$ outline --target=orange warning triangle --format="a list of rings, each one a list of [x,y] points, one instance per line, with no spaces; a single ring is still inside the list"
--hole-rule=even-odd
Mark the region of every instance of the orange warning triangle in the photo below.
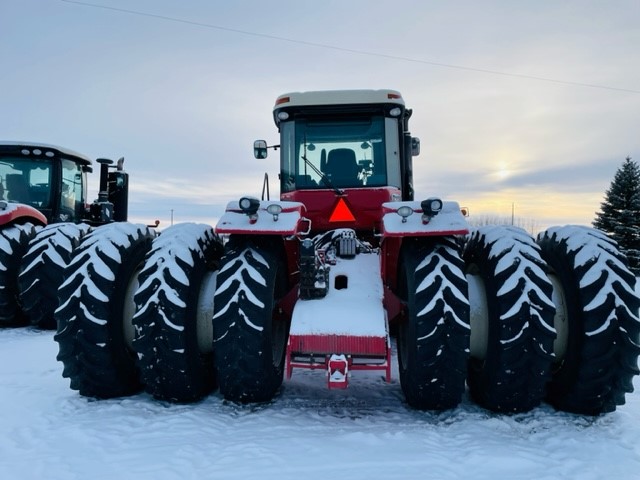
[[[343,198],[339,198],[339,199],[330,218],[329,217],[329,222],[352,222],[356,220]]]

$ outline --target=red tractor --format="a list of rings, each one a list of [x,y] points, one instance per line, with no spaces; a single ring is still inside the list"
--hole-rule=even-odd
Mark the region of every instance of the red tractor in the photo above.
[[[0,142],[0,327],[22,325],[28,321],[41,328],[55,328],[53,315],[57,302],[57,289],[63,279],[63,271],[74,247],[88,230],[89,226],[127,220],[128,175],[122,169],[122,161],[113,172],[107,172],[112,160],[101,159],[101,185],[99,198],[91,206],[87,205],[87,173],[92,171],[91,160],[76,152],[52,145],[21,142]]]
[[[583,227],[553,228],[534,239],[516,227],[487,227],[471,231],[457,203],[429,196],[414,200],[411,159],[419,153],[419,140],[411,136],[408,125],[411,114],[400,94],[392,89],[294,93],[278,96],[273,113],[280,135],[279,146],[255,141],[254,156],[265,159],[269,148],[280,149],[280,201],[243,197],[230,204],[215,228],[185,223],[168,228],[155,239],[143,225],[115,224],[86,236],[74,253],[60,295],[57,339],[65,375],[83,396],[108,397],[135,393],[143,388],[159,399],[182,402],[200,399],[217,386],[223,398],[241,403],[270,401],[296,369],[324,370],[328,388],[346,388],[351,376],[362,370],[380,371],[391,382],[392,331],[395,337],[401,386],[409,406],[436,411],[457,406],[468,384],[471,396],[484,407],[499,412],[527,411],[546,399],[559,409],[590,414],[612,411],[623,402],[637,368],[639,324],[635,280],[614,243],[599,232]]]

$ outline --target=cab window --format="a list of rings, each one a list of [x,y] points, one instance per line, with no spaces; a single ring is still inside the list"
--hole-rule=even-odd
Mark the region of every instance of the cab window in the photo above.
[[[66,159],[62,159],[62,182],[60,194],[60,220],[65,221],[72,221],[82,217],[84,206],[84,174],[80,166],[76,163]]]
[[[33,161],[28,159],[3,157],[0,161],[0,199],[13,202],[26,204],[41,209],[51,208],[51,186],[52,166],[51,162],[43,161]]]
[[[342,119],[303,119],[285,123],[282,127],[282,191],[290,191],[300,189],[352,188],[388,185],[385,138],[385,120],[383,116]]]

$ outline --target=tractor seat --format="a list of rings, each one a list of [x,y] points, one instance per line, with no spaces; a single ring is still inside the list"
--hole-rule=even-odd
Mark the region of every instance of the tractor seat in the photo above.
[[[30,203],[30,196],[29,187],[24,176],[20,174],[7,174],[5,180],[6,180],[7,200],[22,203]]]
[[[354,151],[346,148],[339,148],[329,151],[325,171],[332,183],[341,186],[352,186],[358,184],[358,174],[359,170]]]

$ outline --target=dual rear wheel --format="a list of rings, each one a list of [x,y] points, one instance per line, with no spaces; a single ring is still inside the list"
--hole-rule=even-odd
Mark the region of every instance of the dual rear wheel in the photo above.
[[[602,233],[586,227],[561,227],[542,233],[536,242],[522,229],[511,227],[484,227],[475,231],[467,241],[463,251],[464,267],[460,267],[455,252],[438,243],[405,244],[399,279],[400,294],[407,304],[407,316],[399,327],[398,346],[401,385],[409,404],[419,409],[441,409],[453,406],[459,401],[464,382],[458,360],[468,357],[466,380],[472,399],[492,411],[510,413],[528,411],[544,400],[561,410],[592,415],[613,411],[633,389],[632,378],[638,373],[637,358],[640,351],[638,311],[640,302],[634,291],[635,280],[615,244]],[[444,295],[447,277],[464,295]],[[466,313],[471,333],[455,328]],[[461,268],[466,272],[466,281],[455,283]],[[427,288],[433,289],[426,299],[422,296]],[[442,384],[443,370],[449,381]],[[470,307],[463,299],[467,291]]]
[[[222,243],[209,226],[195,224],[177,224],[157,236],[144,226],[116,223],[97,228],[81,240],[67,269],[67,278],[60,289],[60,305],[55,314],[59,329],[54,337],[59,345],[58,359],[64,363],[63,376],[71,379],[71,387],[85,396],[107,398],[133,394],[143,389],[158,399],[175,402],[197,401],[212,391],[218,381],[220,390],[226,399],[241,402],[269,401],[281,386],[289,322],[276,309],[277,302],[286,292],[286,276],[281,256],[261,244],[231,241],[224,257]]]

